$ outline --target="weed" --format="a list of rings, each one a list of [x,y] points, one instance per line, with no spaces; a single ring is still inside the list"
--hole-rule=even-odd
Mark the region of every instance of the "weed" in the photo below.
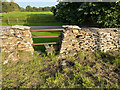
[[[120,66],[120,58],[115,58],[115,60],[113,60],[113,62],[117,67]]]
[[[101,56],[100,52],[95,52],[95,54],[97,58],[101,58]]]
[[[77,61],[75,61],[75,67],[80,69],[81,70],[85,67],[82,65]]]
[[[78,54],[80,58],[80,61],[83,61],[84,60],[84,56],[85,56],[83,52],[79,52]]]
[[[56,53],[55,51],[51,53],[47,56],[51,58],[55,57]]]

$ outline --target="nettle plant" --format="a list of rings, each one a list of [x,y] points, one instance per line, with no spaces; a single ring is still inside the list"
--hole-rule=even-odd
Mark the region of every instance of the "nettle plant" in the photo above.
[[[84,22],[88,22],[88,20],[90,20],[94,22],[94,24],[96,24],[100,27],[118,27],[118,26],[120,23],[120,2],[106,2],[102,3],[94,2],[78,2],[80,3],[72,2],[63,2],[56,5],[56,10],[55,14],[56,18],[62,21],[63,22],[68,22],[69,24],[74,23],[79,25],[83,23]]]

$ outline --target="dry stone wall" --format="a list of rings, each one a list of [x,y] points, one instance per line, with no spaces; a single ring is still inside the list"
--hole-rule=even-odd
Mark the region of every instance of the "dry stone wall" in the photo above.
[[[88,51],[98,51],[98,50],[106,52],[106,51],[111,50],[118,50],[120,47],[120,29],[118,28],[81,28],[77,26],[62,26],[65,28],[62,34],[61,43],[61,48],[60,53],[63,55],[74,55],[74,51],[79,51],[83,50]]]
[[[16,26],[18,25],[10,27],[3,28],[2,27],[0,32],[1,32],[0,38],[2,41],[1,48],[2,52],[6,52],[4,53],[9,57],[4,58],[7,60],[11,60],[15,61],[19,59],[19,57],[18,52],[21,51],[27,51],[33,53],[34,51],[33,47],[32,46],[33,41],[32,40],[31,36],[30,27],[24,26]]]
[[[88,51],[98,51],[98,50],[106,52],[107,51],[112,50],[116,50],[120,49],[120,29],[118,28],[81,28],[77,26],[63,26],[64,28],[63,32],[61,33],[60,44],[60,55],[64,56],[69,55],[69,56],[73,56],[76,54],[77,50],[78,52],[83,50]],[[21,51],[27,51],[33,53],[34,51],[33,47],[32,46],[33,42],[31,37],[32,37],[30,30],[30,27],[24,26],[16,26],[18,25],[6,28],[2,28],[0,31],[0,40],[2,43],[2,45],[0,41],[0,50],[3,52],[5,52],[7,57],[6,56],[5,60],[10,60],[14,61],[19,60],[19,56],[18,52]]]

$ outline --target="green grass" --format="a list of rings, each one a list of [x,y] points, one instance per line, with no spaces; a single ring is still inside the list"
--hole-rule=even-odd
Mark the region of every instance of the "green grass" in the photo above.
[[[68,24],[67,23],[63,23],[56,20],[55,17],[54,17],[52,12],[13,12],[9,13],[3,13],[2,16],[2,25],[17,25],[15,24],[20,25],[36,26],[60,26],[64,24]],[[8,16],[9,18],[9,24],[8,21]],[[18,21],[17,23],[17,19],[18,17]]]
[[[106,88],[113,88],[117,89],[120,88],[119,78],[120,68],[120,62],[118,67],[113,63],[108,63],[109,61],[111,62],[109,56],[107,59],[108,62],[106,62],[103,60],[107,58],[102,56],[104,54],[114,57],[112,61],[116,61],[115,57],[116,59],[117,57],[120,61],[120,52],[118,51],[114,51],[116,52],[109,52],[108,54],[104,53],[100,54],[102,53],[96,52],[97,53],[92,52],[82,52],[78,53],[75,57],[67,57],[64,61],[65,61],[67,65],[65,66],[61,65],[61,64],[63,61],[62,59],[58,59],[58,56],[51,57],[43,55],[44,56],[39,56],[39,54],[38,53],[34,53],[32,56],[30,53],[24,52],[19,52],[20,57],[21,57],[19,62],[17,63],[9,61],[9,64],[2,65],[2,87],[5,88],[5,87],[10,88],[97,88],[101,89]],[[3,58],[6,56],[4,55],[1,57]],[[115,55],[111,53],[116,53],[116,55]],[[85,58],[81,58],[81,56],[83,57]]]
[[[52,12],[12,12],[8,13],[4,13],[2,14],[3,18],[6,17],[24,17],[29,16],[33,14],[34,15],[35,14],[36,15],[37,13],[37,16],[52,16],[53,15]]]

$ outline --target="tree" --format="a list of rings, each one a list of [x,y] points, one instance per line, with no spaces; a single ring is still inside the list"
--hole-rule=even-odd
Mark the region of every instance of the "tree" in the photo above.
[[[37,12],[38,10],[38,8],[37,7],[33,7],[33,12]]]
[[[50,10],[52,13],[53,11],[54,17],[56,14],[56,9],[53,5]]]
[[[42,7],[40,7],[39,6],[38,11],[42,11]]]
[[[75,22],[73,23],[80,25],[87,22],[92,21],[92,22],[97,24],[98,25],[100,26],[98,27],[117,27],[119,23],[120,19],[119,20],[120,14],[120,1],[119,3],[111,2],[102,3],[90,2],[81,2],[77,3],[73,2],[61,2],[57,5],[56,6],[56,12],[54,12],[57,19],[61,20],[63,22],[67,22],[71,23]]]
[[[15,11],[19,11],[20,10],[20,6],[17,4],[13,2],[2,2],[2,12],[8,12]]]
[[[29,5],[27,6],[26,7],[26,11],[31,12],[29,11],[33,11],[32,7]]]

